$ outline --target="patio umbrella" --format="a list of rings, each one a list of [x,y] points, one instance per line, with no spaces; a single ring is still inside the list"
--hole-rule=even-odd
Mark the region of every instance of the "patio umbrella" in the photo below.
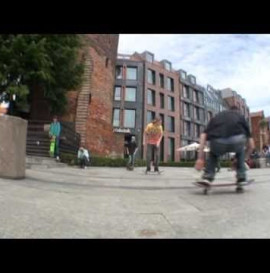
[[[200,145],[197,143],[195,142],[189,145],[184,146],[177,149],[177,151],[196,151],[199,147]]]

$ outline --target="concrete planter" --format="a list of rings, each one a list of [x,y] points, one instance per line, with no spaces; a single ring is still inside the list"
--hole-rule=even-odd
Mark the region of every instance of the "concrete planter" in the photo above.
[[[27,121],[20,118],[6,115],[0,117],[0,178],[23,179],[25,176],[25,167],[26,147],[27,125]]]

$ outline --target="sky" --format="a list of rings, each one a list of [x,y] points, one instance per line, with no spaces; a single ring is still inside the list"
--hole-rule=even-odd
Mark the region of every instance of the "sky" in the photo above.
[[[121,34],[119,42],[118,53],[131,54],[136,51],[140,53],[146,50],[149,51],[155,55],[155,60],[160,61],[165,58],[172,63],[172,66],[174,70],[182,69],[195,76],[198,84],[205,86],[209,84],[217,89],[230,88],[234,90],[244,98],[245,98],[251,112],[264,110],[265,116],[270,116],[270,34]]]

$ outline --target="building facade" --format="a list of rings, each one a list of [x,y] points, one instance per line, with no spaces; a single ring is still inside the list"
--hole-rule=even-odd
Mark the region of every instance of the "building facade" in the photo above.
[[[228,106],[225,100],[223,100],[221,93],[221,92],[215,89],[210,85],[207,85],[206,89],[204,91],[205,97],[204,95],[205,111],[205,120],[206,124],[210,121],[212,117],[213,117],[220,112],[225,111],[223,110],[228,110]]]
[[[164,136],[160,145],[160,160],[165,162],[170,161],[179,161],[180,158],[179,153],[176,153],[176,148],[180,146],[180,123],[179,110],[180,106],[179,99],[179,86],[178,73],[172,69],[172,64],[166,60],[159,62],[154,60],[154,54],[146,51],[141,54],[135,53],[129,56],[120,54],[117,63],[117,68],[122,78],[116,79],[115,92],[119,94],[119,86],[124,94],[128,89],[128,92],[137,92],[137,99],[131,103],[126,101],[123,94],[119,102],[114,97],[114,113],[113,118],[114,130],[117,131],[117,126],[120,125],[119,131],[125,133],[126,141],[131,135],[135,135],[139,146],[138,155],[142,158],[146,159],[146,146],[142,145],[144,130],[147,124],[153,120],[157,116],[161,116],[164,132]],[[127,115],[132,116],[132,124],[126,124],[125,122]],[[126,111],[130,109],[134,111],[130,114]],[[134,91],[130,91],[128,88],[133,88]],[[121,110],[120,105],[122,105],[122,112]]]
[[[143,116],[143,98],[144,94],[143,90],[144,74],[144,69],[143,62],[133,60],[132,61],[128,55],[119,54],[116,65],[115,82],[113,104],[113,116],[112,123],[114,128],[114,132],[122,142],[120,145],[123,146],[123,139],[125,144],[130,141],[132,136],[135,136],[139,148],[137,152],[137,157],[142,159],[142,142],[143,122],[142,124]],[[126,151],[124,150],[124,156]]]
[[[205,116],[204,93],[204,88],[197,84],[195,76],[191,75],[187,75],[186,71],[182,70],[179,70],[179,85],[180,95],[179,99],[181,107],[180,106],[180,111],[181,131],[181,147],[188,145],[194,142],[199,142],[200,135],[203,131],[205,127]],[[182,152],[181,155],[182,159],[184,157],[190,159],[194,157],[195,153],[190,152],[186,154]]]

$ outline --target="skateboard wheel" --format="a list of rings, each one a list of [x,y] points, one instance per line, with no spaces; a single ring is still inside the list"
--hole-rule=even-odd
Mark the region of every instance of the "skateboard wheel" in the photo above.
[[[208,189],[206,187],[203,191],[204,195],[207,195],[208,193]]]
[[[237,193],[243,193],[244,191],[245,190],[241,187],[237,187],[236,190]]]

